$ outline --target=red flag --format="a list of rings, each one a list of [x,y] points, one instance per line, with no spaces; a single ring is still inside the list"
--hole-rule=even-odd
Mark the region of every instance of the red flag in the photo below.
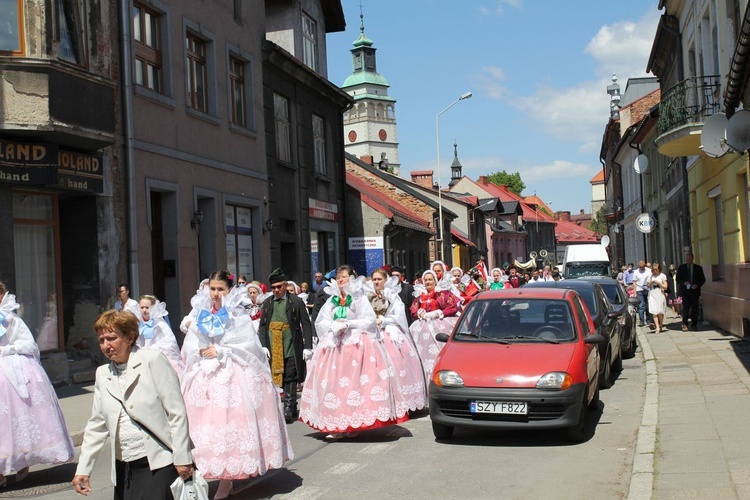
[[[464,293],[466,296],[470,297],[474,295],[480,291],[480,290],[475,280],[471,279],[467,285],[466,286]]]
[[[484,260],[480,260],[476,266],[477,269],[485,282],[488,282],[488,271],[484,262]]]

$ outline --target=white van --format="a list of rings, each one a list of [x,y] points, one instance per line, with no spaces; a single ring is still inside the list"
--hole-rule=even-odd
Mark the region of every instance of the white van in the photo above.
[[[568,245],[565,250],[563,265],[563,277],[567,279],[585,276],[601,276],[612,277],[612,271],[608,253],[606,247],[601,244],[579,244],[577,245]]]

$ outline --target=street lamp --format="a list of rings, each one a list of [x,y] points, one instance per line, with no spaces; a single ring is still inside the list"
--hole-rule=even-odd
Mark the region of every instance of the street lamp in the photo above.
[[[438,180],[437,184],[438,188],[439,218],[439,238],[438,240],[440,245],[439,250],[440,260],[444,262],[444,248],[443,223],[442,202],[441,183],[440,154],[439,131],[439,117],[460,101],[473,97],[471,92],[466,92],[444,109],[437,114],[435,119],[436,125],[437,166],[437,172]]]

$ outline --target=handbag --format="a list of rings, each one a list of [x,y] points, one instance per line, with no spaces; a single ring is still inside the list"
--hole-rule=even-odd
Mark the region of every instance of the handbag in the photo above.
[[[185,480],[178,476],[170,486],[175,500],[209,500],[208,492],[209,490],[208,484],[199,471],[195,469],[191,478],[192,479]]]

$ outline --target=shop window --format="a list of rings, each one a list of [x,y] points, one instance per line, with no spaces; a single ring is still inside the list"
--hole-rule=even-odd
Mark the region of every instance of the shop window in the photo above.
[[[85,40],[86,42],[83,6],[83,0],[57,0],[58,39],[59,43],[59,49],[58,54],[60,58],[81,66],[85,65]]]
[[[251,208],[232,205],[225,205],[225,212],[226,243],[227,261],[227,270],[236,276],[245,275],[249,281],[254,280],[253,249],[252,210]]]
[[[0,53],[6,53],[22,55],[24,51],[23,14],[23,0],[0,0]]]
[[[20,307],[18,312],[31,331],[41,351],[57,351],[60,347],[58,300],[58,286],[60,282],[59,259],[59,243],[57,231],[56,197],[48,195],[13,193],[13,228],[16,288],[10,292],[15,294]]]
[[[188,106],[201,112],[208,113],[207,78],[207,73],[206,42],[189,31],[186,35],[186,73]]]
[[[162,30],[161,25],[162,21],[161,14],[136,2],[133,6],[133,35],[135,42],[135,83],[144,87],[160,93],[164,92],[162,61]]]
[[[289,105],[289,100],[278,94],[274,94],[274,112],[275,122],[276,144],[276,154],[279,161],[290,163],[291,159],[290,128]]]

